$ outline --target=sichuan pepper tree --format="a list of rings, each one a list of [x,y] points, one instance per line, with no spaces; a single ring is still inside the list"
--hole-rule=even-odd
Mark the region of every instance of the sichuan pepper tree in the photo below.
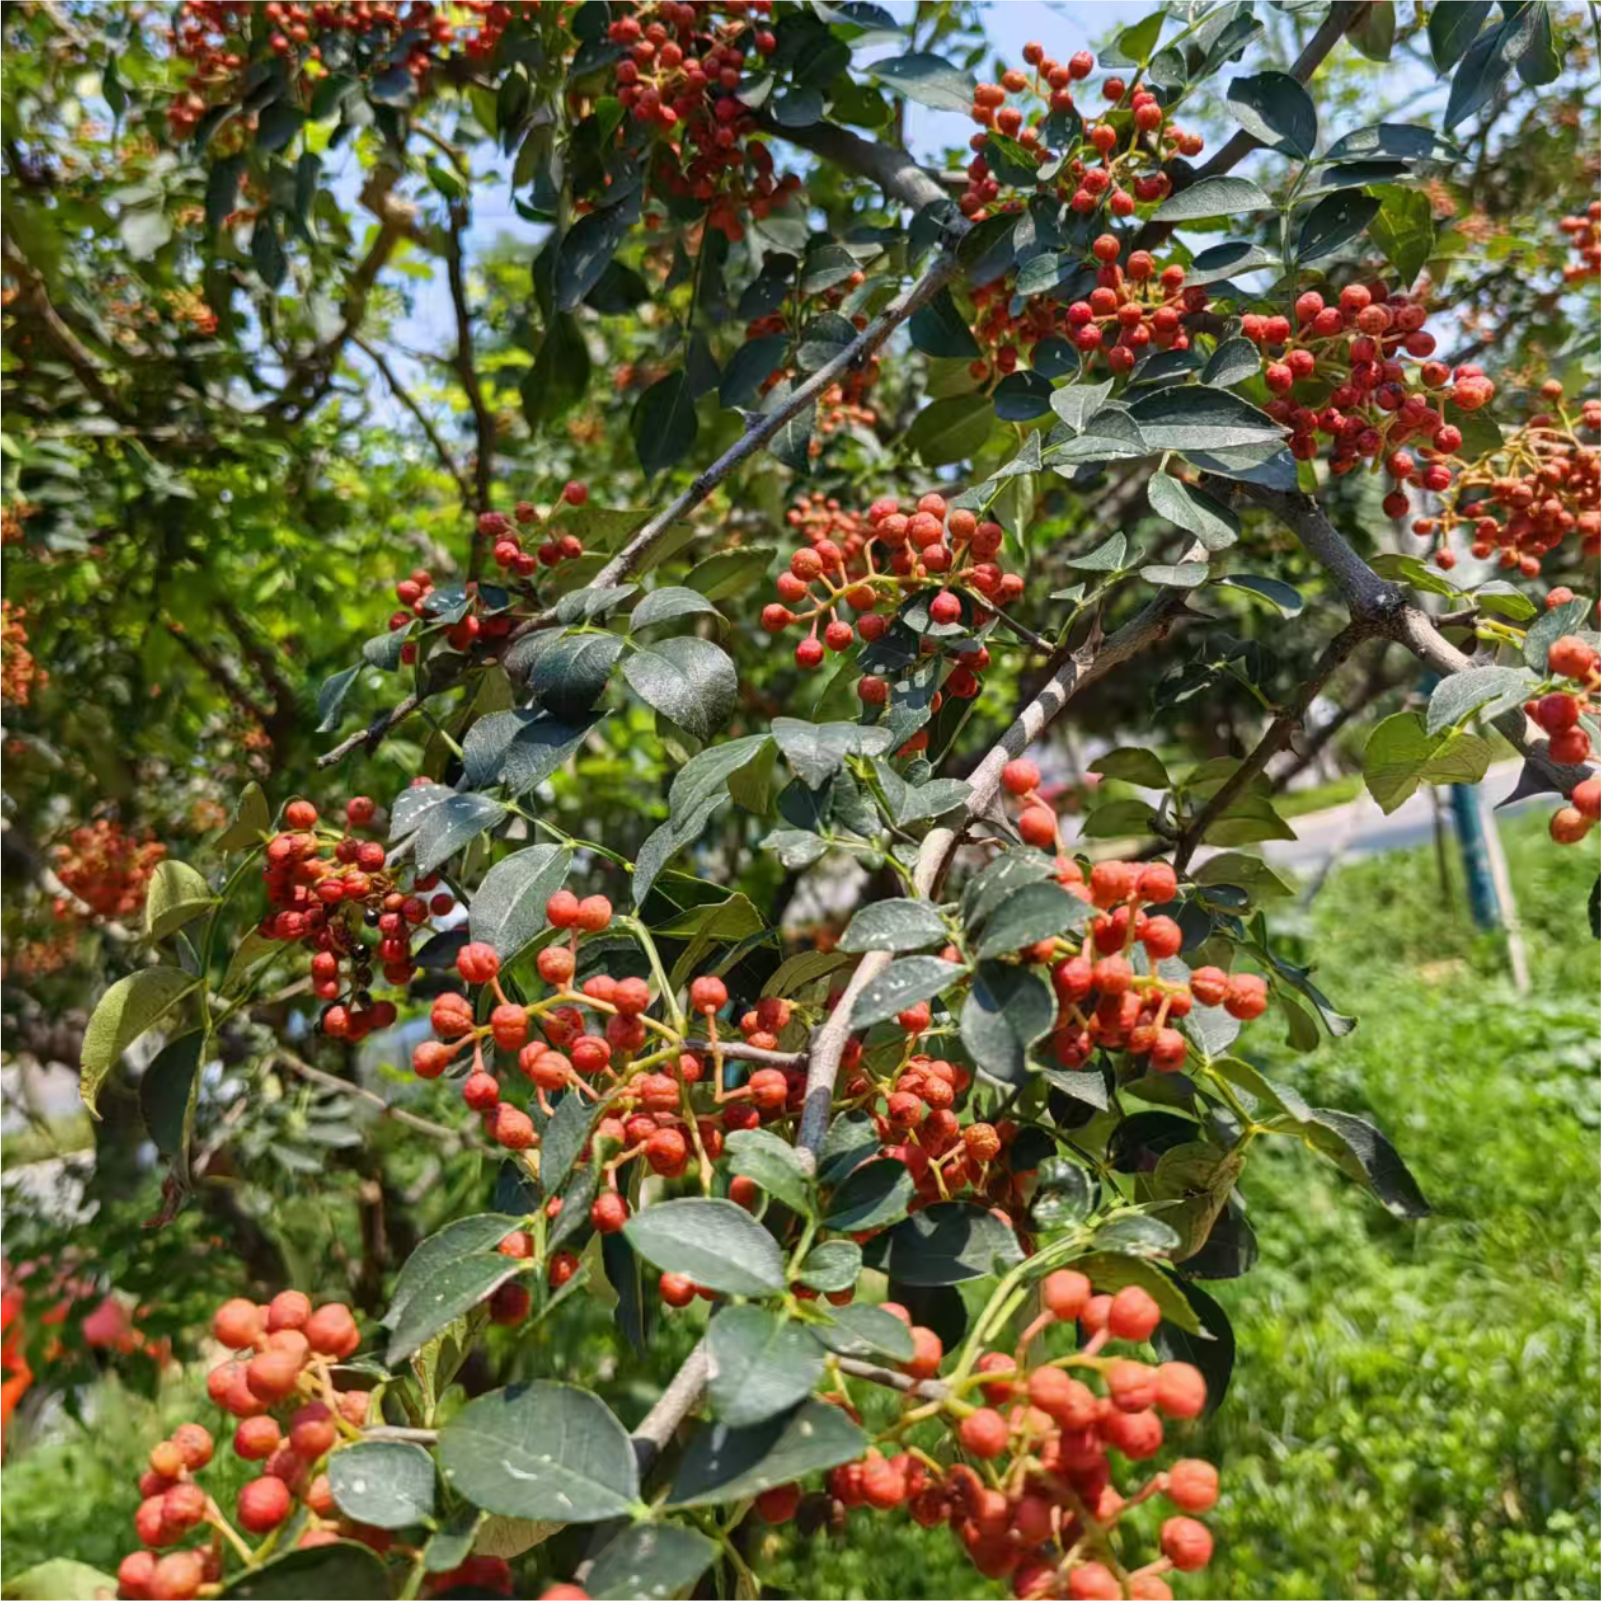
[[[123,1595],[511,1592],[510,1558],[543,1545],[549,1596],[751,1592],[746,1520],[817,1525],[853,1506],[953,1529],[978,1571],[1026,1596],[1158,1596],[1209,1560],[1217,1468],[1185,1452],[1186,1424],[1224,1398],[1233,1340],[1203,1281],[1245,1272],[1256,1248],[1237,1190],[1260,1141],[1295,1141],[1337,1164],[1399,1218],[1428,1213],[1401,1155],[1371,1123],[1264,1076],[1246,1053],[1271,1014],[1302,1046],[1354,1025],[1277,945],[1264,906],[1283,886],[1246,845],[1289,834],[1264,775],[1349,658],[1394,644],[1435,677],[1430,694],[1373,729],[1366,778],[1386,809],[1427,783],[1476,781],[1502,740],[1526,757],[1524,789],[1553,794],[1552,839],[1579,842],[1601,811],[1589,760],[1600,643],[1584,564],[1597,554],[1599,400],[1584,395],[1576,345],[1504,368],[1454,304],[1431,198],[1465,157],[1456,137],[1513,91],[1561,85],[1567,18],[1543,6],[1433,7],[1426,44],[1449,87],[1437,124],[1331,118],[1307,86],[1342,50],[1388,55],[1398,19],[1389,3],[1302,8],[1305,35],[1285,57],[1250,6],[1156,12],[1097,54],[1034,44],[980,82],[961,14],[926,6],[908,28],[871,4],[241,5],[187,0],[167,34],[135,12],[114,37],[67,33],[148,172],[117,204],[122,249],[202,288],[159,303],[184,340],[259,318],[283,380],[275,390],[234,344],[191,351],[188,384],[160,389],[103,357],[19,228],[5,237],[17,342],[136,458],[149,440],[247,468],[263,442],[315,429],[358,350],[417,424],[457,501],[426,563],[391,558],[388,624],[321,683],[309,718],[248,624],[235,631],[269,695],[258,721],[274,756],[197,864],[118,835],[115,886],[55,870],[92,914],[119,923],[138,877],[144,950],[100,1000],[82,1042],[83,1098],[93,1110],[129,1046],[155,1035],[139,1101],[166,1164],[165,1227],[203,1197],[204,1065],[247,1019],[282,1023],[282,986],[310,995],[327,1059],[406,1021],[415,1078],[453,1086],[455,1139],[499,1158],[494,1187],[414,1250],[374,1320],[294,1288],[218,1306],[208,1411],[154,1448],[118,1584]],[[1173,699],[1233,683],[1269,714],[1248,752],[1173,770],[1143,743],[1123,743],[1096,766],[1119,785],[1068,839],[1031,748],[1153,657]],[[528,1343],[598,1293],[641,1348],[691,1320],[690,1353],[631,1432],[597,1394],[555,1372],[496,1388],[474,1357],[493,1325]],[[385,269],[416,251],[443,262],[466,449],[362,331]],[[519,312],[478,328],[465,238],[492,140],[520,214],[550,229],[532,262],[497,261],[489,295],[527,286]],[[614,837],[546,800],[573,763],[648,738],[658,763]],[[731,885],[736,864],[873,890],[806,938]],[[1552,313],[1596,275],[1595,212],[1552,210],[1537,256]],[[1269,700],[1254,608],[1332,622],[1288,690]],[[895,141],[905,99],[971,117],[965,163],[929,171]],[[360,250],[337,202],[332,155],[357,145],[371,226]],[[634,319],[605,337],[617,403],[583,421],[594,317]],[[21,608],[7,614],[7,701],[25,705],[37,682]],[[206,1487],[222,1424],[256,1474],[226,1507]],[[252,1040],[265,1069],[341,1089],[285,1039]],[[1053,499],[1090,508],[1069,547],[1040,544]],[[378,681],[379,709],[341,738],[351,694]],[[269,398],[228,422],[218,396],[248,381]],[[414,729],[406,783],[368,783]],[[312,774],[291,759],[309,724],[328,741]],[[1116,524],[1140,516],[1158,533],[1142,550]],[[1386,517],[1403,548],[1373,555]]]

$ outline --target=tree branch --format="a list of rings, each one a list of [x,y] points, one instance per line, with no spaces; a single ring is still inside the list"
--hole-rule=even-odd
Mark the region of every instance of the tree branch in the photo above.
[[[181,625],[172,619],[164,619],[164,625],[168,633],[186,650],[227,699],[245,711],[257,722],[265,726],[271,718],[271,709],[260,704],[246,689],[227,664],[193,639]]]
[[[917,210],[935,202],[949,200],[949,194],[940,179],[919,164],[907,151],[892,145],[870,141],[841,126],[822,121],[803,128],[783,126],[762,117],[763,130],[875,184],[890,199]]]
[[[471,511],[481,514],[491,508],[496,427],[494,417],[486,401],[475,363],[470,309],[466,289],[462,236],[470,216],[464,202],[452,202],[446,245],[447,276],[456,325],[457,341],[453,365],[465,391],[473,415],[476,440]],[[482,569],[486,539],[474,525],[467,576],[470,582],[478,577]]]
[[[320,769],[333,765],[359,746],[365,746],[369,752],[375,749],[386,733],[409,716],[420,704],[420,697],[414,691],[384,712],[375,717],[367,727],[352,734],[316,759],[316,766]]]
[[[280,1047],[274,1053],[275,1059],[294,1073],[309,1082],[374,1106],[380,1115],[442,1141],[458,1145],[475,1143],[466,1132],[437,1123],[394,1105],[365,1087],[317,1068]]]
[[[403,384],[382,352],[358,334],[353,334],[352,341],[373,363],[397,400],[417,422],[444,469],[452,477],[464,508],[472,503],[472,489],[462,469],[422,407]]]
[[[1181,834],[1175,848],[1173,866],[1181,874],[1198,845],[1203,842],[1207,831],[1232,805],[1301,727],[1305,714],[1330,677],[1373,632],[1371,625],[1354,621],[1331,640],[1311,672],[1256,745]]]
[[[1282,492],[1247,483],[1228,481],[1229,490],[1276,515],[1294,534],[1303,547],[1329,573],[1347,605],[1354,623],[1366,625],[1370,632],[1398,641],[1424,664],[1443,676],[1467,670],[1478,664],[1444,638],[1428,614],[1410,604],[1401,588],[1379,577],[1335,527],[1313,497],[1297,492]],[[1549,758],[1547,738],[1519,708],[1493,719],[1495,728],[1545,777],[1566,795],[1590,773],[1588,767],[1559,764]]]
[[[952,859],[968,824],[991,809],[998,795],[1002,768],[1037,739],[1075,695],[1125,661],[1166,637],[1184,609],[1187,591],[1168,590],[1102,643],[1094,639],[1073,653],[1059,652],[1046,682],[968,777],[971,788],[961,826],[934,828],[923,840],[913,872],[913,893],[924,898],[932,895]],[[861,959],[833,1012],[810,1039],[807,1086],[797,1145],[814,1162],[825,1138],[841,1056],[852,1030],[851,1015],[858,996],[894,959],[890,952],[871,952]]]

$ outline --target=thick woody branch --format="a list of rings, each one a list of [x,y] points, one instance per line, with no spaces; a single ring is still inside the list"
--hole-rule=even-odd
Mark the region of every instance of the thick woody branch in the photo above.
[[[875,184],[890,199],[916,210],[950,197],[941,180],[921,166],[908,152],[895,146],[870,141],[840,126],[821,121],[805,128],[784,127],[764,119],[765,130]]]
[[[1060,654],[1043,686],[968,777],[971,788],[961,826],[935,828],[924,838],[913,871],[913,891],[920,897],[931,897],[952,860],[968,824],[986,813],[996,803],[1005,764],[1025,751],[1057,717],[1075,695],[1125,661],[1165,638],[1184,608],[1185,591],[1168,591],[1105,641],[1092,641],[1071,654]],[[841,1057],[852,1030],[851,1015],[858,996],[893,960],[891,953],[873,952],[862,958],[832,1014],[811,1038],[805,1101],[796,1146],[815,1160],[826,1134]]]
[[[1355,623],[1403,645],[1441,677],[1480,665],[1443,637],[1430,615],[1408,602],[1402,589],[1377,575],[1332,523],[1318,503],[1309,495],[1277,491],[1249,484],[1232,485],[1241,497],[1271,512],[1293,532],[1305,550],[1330,574]],[[1557,763],[1549,757],[1545,735],[1521,710],[1513,709],[1494,719],[1494,727],[1549,781],[1565,795],[1588,775],[1588,768]]]
[[[1174,868],[1181,873],[1213,824],[1223,816],[1278,752],[1284,749],[1303,724],[1306,713],[1332,675],[1364,640],[1373,636],[1372,627],[1354,620],[1331,641],[1289,704],[1276,717],[1265,734],[1179,837],[1174,854]]]

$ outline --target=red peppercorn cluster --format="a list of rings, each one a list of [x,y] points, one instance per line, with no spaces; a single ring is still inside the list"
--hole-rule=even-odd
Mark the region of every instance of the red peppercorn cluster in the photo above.
[[[1595,717],[1601,710],[1601,653],[1587,640],[1571,633],[1554,640],[1547,654],[1547,667],[1557,686],[1526,704],[1525,711],[1548,735],[1548,753],[1554,762],[1576,765],[1586,762],[1592,754],[1592,740],[1580,723],[1581,716]],[[1601,815],[1601,775],[1592,774],[1576,784],[1567,804],[1552,815],[1550,826],[1551,839],[1560,844],[1574,844],[1584,839]],[[1572,598],[1568,591],[1552,591],[1558,602]]]
[[[491,56],[513,15],[513,7],[502,0],[459,0],[449,8],[423,0],[357,0],[353,3],[294,4],[294,0],[270,0],[262,7],[249,0],[184,0],[169,38],[175,55],[190,65],[188,86],[168,107],[167,120],[174,137],[186,136],[212,107],[230,103],[245,92],[245,72],[253,50],[254,22],[259,12],[271,29],[262,35],[265,52],[297,69],[320,62],[345,73],[368,77],[401,64],[420,87],[434,64],[456,48],[470,60]],[[308,101],[319,75],[301,71],[294,91]],[[450,13],[463,12],[475,17],[476,28],[460,33]],[[397,64],[395,47],[404,42],[404,53]]]
[[[1156,965],[1180,952],[1184,933],[1172,917],[1143,909],[1170,904],[1178,890],[1177,876],[1168,864],[1109,860],[1095,863],[1087,876],[1077,862],[1061,854],[1057,814],[1038,796],[1039,772],[1032,762],[1019,757],[1003,769],[1003,788],[1021,804],[1017,830],[1026,843],[1056,854],[1056,878],[1069,892],[1098,909],[1078,938],[1060,936],[1040,942],[1025,953],[1030,962],[1049,966],[1060,1010],[1051,1041],[1054,1056],[1066,1068],[1084,1068],[1097,1049],[1117,1050],[1144,1059],[1157,1072],[1179,1072],[1185,1065],[1189,1042],[1171,1023],[1188,1015],[1195,1002],[1223,1008],[1240,1021],[1251,1021],[1267,1010],[1269,986],[1261,976],[1245,972],[1230,975],[1213,966],[1198,967],[1186,979],[1162,977]],[[1148,970],[1142,971],[1132,960],[1136,943],[1142,948]]]
[[[29,704],[34,688],[48,681],[48,673],[40,668],[34,655],[28,648],[28,635],[25,625],[27,608],[7,601],[0,601],[0,702],[20,706]]]
[[[707,208],[707,223],[734,243],[744,237],[744,215],[760,218],[801,186],[794,175],[775,176],[771,148],[750,136],[760,127],[754,112],[734,96],[747,71],[748,55],[768,56],[777,48],[776,36],[759,21],[771,13],[771,0],[722,0],[716,5],[680,0],[646,0],[619,15],[615,5],[607,37],[628,52],[614,69],[613,90],[635,123],[660,134],[650,173],[649,193],[696,201]]]
[[[1446,421],[1441,407],[1449,400],[1464,412],[1480,409],[1494,396],[1494,385],[1477,365],[1465,362],[1454,369],[1433,358],[1437,340],[1424,326],[1429,312],[1422,304],[1376,283],[1346,285],[1332,304],[1317,290],[1304,291],[1295,302],[1295,324],[1282,315],[1246,314],[1241,333],[1273,355],[1263,377],[1275,396],[1265,409],[1291,430],[1290,449],[1298,460],[1311,460],[1319,454],[1318,435],[1333,441],[1328,464],[1334,474],[1345,474],[1368,462],[1384,468],[1394,485],[1384,503],[1389,516],[1405,516],[1410,508],[1407,485],[1440,494],[1452,481],[1450,462],[1462,445],[1461,430]],[[1304,403],[1293,393],[1301,385],[1318,398]],[[1418,440],[1417,455],[1404,447]],[[1421,364],[1409,374],[1407,360]]]
[[[213,1435],[198,1423],[186,1422],[153,1449],[139,1483],[142,1500],[134,1520],[140,1547],[119,1566],[119,1595],[136,1601],[185,1601],[221,1578],[227,1550],[246,1556],[250,1548],[241,1535],[268,1536],[288,1519],[298,1502],[308,1511],[308,1524],[298,1544],[309,1547],[342,1538],[364,1539],[383,1548],[388,1534],[348,1523],[340,1515],[320,1466],[337,1443],[358,1437],[370,1414],[369,1391],[336,1391],[331,1368],[352,1356],[362,1341],[350,1307],[334,1301],[315,1309],[306,1295],[290,1289],[263,1305],[243,1299],[228,1300],[213,1315],[213,1335],[235,1355],[209,1374],[208,1396],[238,1420],[232,1446],[241,1459],[262,1464],[260,1475],[242,1486],[231,1522],[194,1477],[213,1460]],[[168,1551],[199,1531],[208,1543]]]
[[[52,862],[57,876],[68,889],[98,917],[123,918],[138,914],[144,903],[150,879],[167,853],[165,845],[147,835],[135,836],[111,819],[100,819],[74,829],[66,839],[52,847]],[[68,921],[80,914],[77,905],[59,896],[52,905],[56,918]]]
[[[1442,494],[1440,514],[1417,519],[1411,526],[1416,536],[1436,544],[1435,562],[1448,569],[1456,559],[1445,543],[1456,528],[1471,534],[1471,554],[1480,561],[1496,555],[1502,567],[1533,579],[1542,571],[1543,559],[1574,536],[1587,559],[1601,554],[1601,451],[1580,441],[1579,433],[1601,434],[1601,398],[1584,398],[1576,416],[1565,400],[1562,382],[1552,379],[1541,386],[1541,400],[1555,410],[1538,412],[1488,454],[1461,468],[1451,489]]]
[[[404,888],[387,868],[385,847],[377,841],[359,839],[355,831],[371,824],[378,808],[368,796],[355,796],[346,803],[344,831],[320,828],[317,808],[306,800],[294,800],[284,809],[284,829],[267,841],[263,874],[270,910],[258,928],[267,939],[302,943],[310,952],[314,993],[329,1004],[320,1017],[322,1031],[332,1037],[355,1041],[396,1021],[393,1002],[370,1000],[375,961],[387,983],[403,988],[416,972],[411,956],[412,935],[430,919],[453,910],[455,898],[439,888],[438,875],[419,876]],[[370,925],[379,935],[371,948],[363,936]]]
[[[1103,107],[1098,120],[1082,121],[1071,87],[1089,77],[1096,65],[1089,51],[1080,51],[1063,64],[1050,59],[1040,43],[1031,42],[1023,49],[1026,67],[1004,69],[998,81],[978,84],[970,114],[977,124],[1014,140],[1039,160],[1049,176],[1041,180],[1076,212],[1087,216],[1104,205],[1119,218],[1132,215],[1139,204],[1160,202],[1171,190],[1171,182],[1161,165],[1175,156],[1193,157],[1205,147],[1203,138],[1173,125],[1157,96],[1144,86],[1132,90],[1122,77],[1107,76],[1099,86]],[[975,155],[967,170],[968,185],[958,202],[963,213],[977,221],[997,209],[1016,209],[1017,200],[1001,201],[1004,181],[984,155],[989,134],[977,133],[970,142]]]
[[[1583,216],[1573,215],[1560,219],[1559,228],[1568,238],[1570,248],[1578,257],[1577,261],[1565,264],[1563,268],[1564,283],[1575,284],[1601,277],[1601,201],[1591,201]]]
[[[528,501],[519,501],[509,519],[505,514],[491,511],[480,514],[478,521],[479,537],[493,541],[490,551],[497,565],[518,577],[529,578],[543,568],[550,568],[583,555],[583,542],[574,534],[554,534],[544,539],[532,550],[524,549],[522,529],[536,530],[541,520],[537,509]],[[570,480],[564,487],[561,498],[564,504],[577,508],[587,504],[589,491],[585,483]]]
[[[1153,1335],[1162,1317],[1156,1300],[1137,1285],[1098,1295],[1086,1275],[1066,1268],[1049,1274],[1041,1285],[1042,1310],[1012,1349],[965,1352],[928,1407],[923,1389],[908,1393],[905,1407],[936,1411],[947,1425],[952,1451],[964,1458],[944,1463],[925,1450],[886,1456],[876,1450],[828,1475],[828,1492],[839,1511],[860,1505],[886,1511],[903,1505],[922,1528],[949,1524],[979,1572],[992,1579],[1008,1579],[1019,1598],[1143,1598],[1154,1601],[1172,1596],[1164,1574],[1197,1571],[1210,1561],[1213,1537],[1197,1517],[1218,1499],[1218,1473],[1210,1462],[1182,1459],[1136,1484],[1118,1485],[1114,1465],[1148,1462],[1163,1449],[1167,1420],[1194,1420],[1206,1405],[1203,1374],[1186,1362],[1151,1363],[1105,1352],[1110,1343],[1142,1344]],[[1175,1509],[1156,1533],[1160,1554],[1138,1568],[1128,1567],[1125,1540],[1136,1509],[1159,1497]],[[946,1354],[936,1332],[914,1324],[903,1306],[884,1304],[910,1326],[915,1354],[902,1368],[917,1381],[937,1380]],[[756,1510],[771,1523],[788,1522],[799,1508],[800,1486],[777,1486],[757,1498]],[[1035,1348],[1055,1344],[1054,1331],[1076,1327],[1079,1343],[1063,1354],[1047,1356]]]
[[[929,602],[929,619],[936,624],[956,624],[965,612],[959,589],[968,591],[968,605],[975,628],[988,619],[990,605],[1007,605],[1023,591],[1021,576],[1004,572],[995,560],[1003,539],[1003,528],[930,492],[907,513],[893,497],[875,501],[864,519],[817,494],[790,511],[787,521],[806,535],[809,543],[792,553],[788,570],[777,578],[778,601],[763,608],[761,625],[774,635],[798,623],[811,626],[794,651],[797,666],[811,671],[823,664],[825,649],[840,654],[858,640],[869,644],[883,636],[891,620],[878,608],[886,602],[938,584]],[[964,700],[978,695],[989,654],[981,644],[962,649],[941,690]],[[859,681],[858,692],[865,705],[882,705],[890,698],[887,678],[869,672]],[[926,744],[926,730],[919,733],[912,749]]]

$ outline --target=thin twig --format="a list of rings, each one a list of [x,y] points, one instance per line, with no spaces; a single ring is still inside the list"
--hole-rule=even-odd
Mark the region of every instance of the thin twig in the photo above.
[[[390,730],[409,716],[421,704],[417,693],[410,693],[394,706],[379,715],[364,729],[357,731],[317,758],[317,768],[325,768],[337,762],[359,746],[365,745],[370,753]]]
[[[331,1090],[365,1102],[375,1107],[380,1115],[429,1135],[434,1138],[461,1144],[475,1143],[466,1130],[447,1127],[394,1105],[367,1088],[319,1069],[280,1047],[275,1052],[276,1059],[300,1077]]]
[[[1309,675],[1257,744],[1181,834],[1174,850],[1173,868],[1182,873],[1197,846],[1203,842],[1207,831],[1232,805],[1301,727],[1306,712],[1331,677],[1363,641],[1373,636],[1372,626],[1354,620],[1330,641]]]
[[[464,507],[471,506],[472,489],[463,471],[423,408],[401,381],[381,351],[359,335],[353,335],[352,341],[374,364],[396,398],[418,424],[445,470],[453,479]]]
[[[473,416],[476,440],[471,508],[478,515],[491,510],[496,424],[485,398],[475,361],[470,307],[467,296],[462,238],[470,216],[465,202],[452,202],[446,252],[447,277],[458,339],[453,364],[467,397]],[[467,575],[469,582],[480,576],[487,539],[474,526]]]

